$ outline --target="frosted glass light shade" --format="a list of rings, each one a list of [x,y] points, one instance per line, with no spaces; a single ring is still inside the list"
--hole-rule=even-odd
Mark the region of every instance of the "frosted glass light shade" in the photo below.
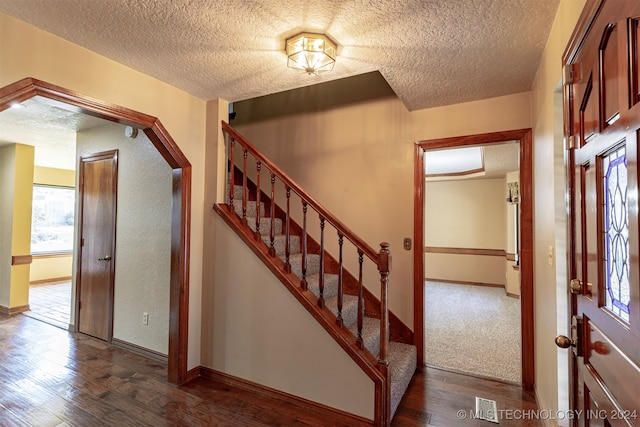
[[[288,67],[296,69],[311,75],[315,75],[332,70],[335,62],[337,47],[327,36],[321,34],[307,33],[301,33],[286,40],[286,53],[288,57]]]

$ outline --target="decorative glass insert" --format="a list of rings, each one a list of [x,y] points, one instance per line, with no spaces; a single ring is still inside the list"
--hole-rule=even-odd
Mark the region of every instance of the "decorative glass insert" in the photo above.
[[[629,322],[630,285],[629,234],[629,229],[627,197],[627,162],[625,148],[621,147],[603,157],[605,222],[604,226],[606,255],[605,260],[606,275],[605,308],[625,322]]]

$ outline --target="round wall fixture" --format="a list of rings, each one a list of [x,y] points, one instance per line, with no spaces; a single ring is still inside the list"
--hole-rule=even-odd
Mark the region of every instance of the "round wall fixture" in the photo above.
[[[131,126],[126,126],[125,129],[125,136],[128,138],[132,139],[136,138],[136,137],[138,133],[138,129]]]

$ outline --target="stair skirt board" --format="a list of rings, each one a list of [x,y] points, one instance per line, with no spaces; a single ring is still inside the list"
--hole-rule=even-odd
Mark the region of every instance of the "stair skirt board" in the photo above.
[[[390,418],[391,420],[415,372],[417,365],[417,350],[415,346],[391,341],[388,348],[388,357],[391,374]],[[362,334],[365,347],[374,357],[378,358],[380,347],[379,336],[380,320],[364,316]],[[357,337],[357,319],[358,297],[345,294],[343,298],[342,317],[344,327]],[[323,296],[326,302],[326,306],[336,317],[338,314],[338,275],[325,273],[324,289]],[[319,298],[320,255],[316,254],[308,254],[306,277],[308,289]],[[302,279],[302,265],[301,242],[300,236],[290,235],[290,251],[289,262],[291,266],[291,270],[298,278]],[[276,255],[286,264],[286,237],[283,233],[283,224],[281,218],[275,218],[273,222],[274,230],[274,240],[273,245]],[[271,247],[271,218],[264,218],[265,205],[262,201],[259,206],[260,212],[259,231],[261,235],[261,240],[267,247]],[[245,216],[249,228],[255,233],[257,230],[256,223],[258,208],[256,201],[247,201]],[[233,209],[239,219],[243,217],[242,186],[235,185]]]

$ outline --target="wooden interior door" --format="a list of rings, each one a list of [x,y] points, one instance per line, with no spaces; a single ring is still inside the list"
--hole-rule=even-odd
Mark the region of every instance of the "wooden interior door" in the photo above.
[[[565,76],[569,82],[565,89],[565,133],[570,143],[568,170],[570,189],[570,277],[572,337],[558,337],[555,342],[562,347],[573,346],[570,361],[570,371],[573,375],[570,396],[576,426],[640,426],[640,290],[638,204],[638,144],[640,131],[639,46],[640,0],[599,0],[588,1],[572,41],[565,54]]]
[[[76,321],[78,331],[109,342],[112,337],[115,259],[117,174],[118,151],[114,150],[80,158],[80,173],[79,178],[80,200],[79,255],[78,259]]]

